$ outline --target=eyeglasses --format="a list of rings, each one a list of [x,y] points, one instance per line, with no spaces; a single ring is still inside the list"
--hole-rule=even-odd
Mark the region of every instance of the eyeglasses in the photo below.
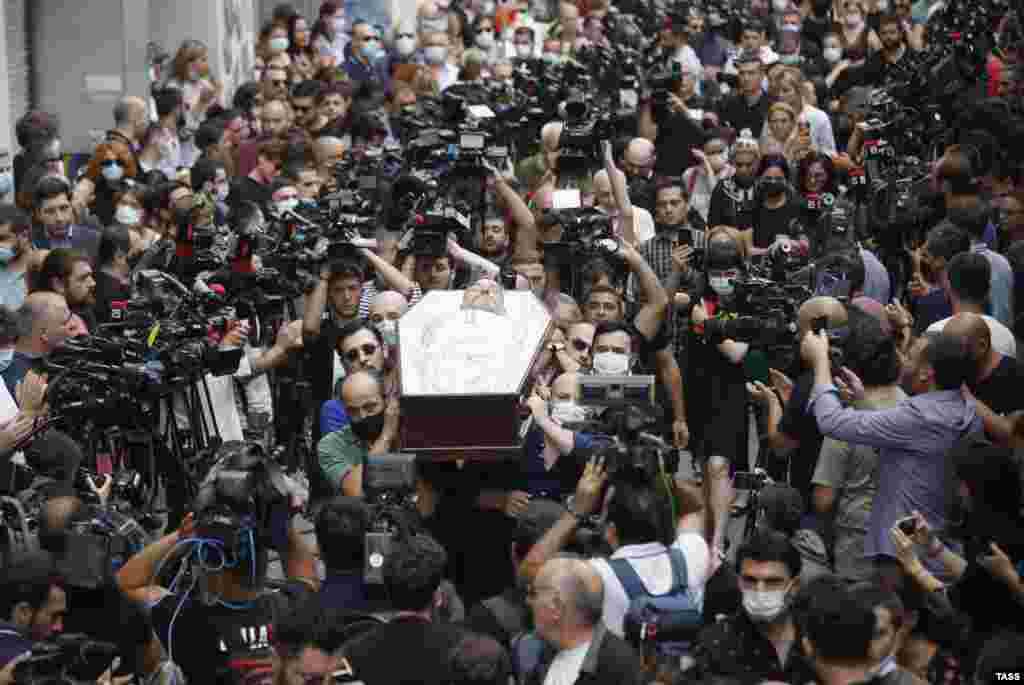
[[[351,349],[344,354],[345,359],[350,362],[357,362],[362,356],[370,357],[374,355],[380,347],[375,344],[368,343],[361,346]]]

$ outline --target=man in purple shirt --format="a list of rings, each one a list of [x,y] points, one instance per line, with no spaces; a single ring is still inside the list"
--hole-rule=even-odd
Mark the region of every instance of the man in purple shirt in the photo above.
[[[971,376],[972,365],[965,341],[943,334],[928,334],[915,342],[904,368],[904,384],[911,397],[886,410],[866,411],[843,407],[833,382],[826,335],[808,333],[802,341],[801,355],[814,370],[814,384],[808,404],[823,435],[879,449],[879,491],[875,499],[865,542],[866,557],[896,557],[888,532],[896,521],[918,510],[935,530],[946,526],[946,453],[964,436],[983,429],[973,401],[964,400],[960,388]]]

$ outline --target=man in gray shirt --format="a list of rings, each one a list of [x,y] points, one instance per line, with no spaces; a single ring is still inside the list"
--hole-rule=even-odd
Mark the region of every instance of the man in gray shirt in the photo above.
[[[810,333],[804,337],[801,347],[802,358],[814,369],[815,380],[808,405],[824,435],[879,449],[879,491],[870,517],[864,553],[868,557],[896,557],[887,531],[899,520],[918,510],[935,530],[946,526],[945,482],[946,478],[946,454],[953,445],[968,434],[983,429],[973,401],[965,400],[960,389],[971,374],[971,363],[965,342],[943,334],[925,336],[914,345],[903,370],[912,396],[886,411],[865,411],[843,407],[832,381],[828,338],[823,334]]]

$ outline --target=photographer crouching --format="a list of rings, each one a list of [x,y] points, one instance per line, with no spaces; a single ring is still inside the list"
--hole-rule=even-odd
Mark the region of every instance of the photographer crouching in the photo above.
[[[235,676],[260,676],[272,671],[270,632],[274,621],[318,587],[314,552],[291,523],[291,508],[297,496],[295,486],[258,446],[244,443],[227,443],[219,451],[218,458],[201,486],[192,511],[177,529],[130,559],[117,574],[117,584],[126,596],[151,608],[154,627],[169,656],[181,668],[189,682],[231,682]],[[273,547],[279,551],[287,580],[279,589],[267,586],[268,551]],[[155,583],[166,568],[174,574],[167,589]]]

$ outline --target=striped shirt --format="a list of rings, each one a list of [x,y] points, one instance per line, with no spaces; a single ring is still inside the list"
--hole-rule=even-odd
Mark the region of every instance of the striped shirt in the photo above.
[[[369,316],[370,305],[374,297],[381,292],[385,292],[378,289],[375,279],[364,282],[361,292],[358,310],[358,317],[366,320]],[[422,291],[419,285],[414,282],[409,300],[409,307],[415,305],[422,297]]]

